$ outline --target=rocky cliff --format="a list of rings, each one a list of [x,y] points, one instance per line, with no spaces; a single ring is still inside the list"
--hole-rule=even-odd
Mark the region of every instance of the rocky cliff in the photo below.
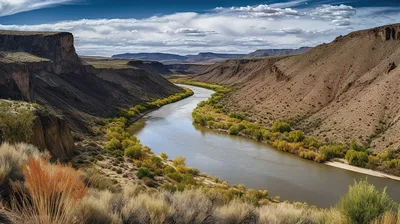
[[[126,67],[124,71],[118,68],[102,67],[95,67],[86,63],[77,56],[73,43],[73,36],[69,33],[17,32],[10,31],[0,31],[0,98],[6,98],[36,102],[48,106],[50,110],[65,117],[73,130],[81,132],[91,132],[92,122],[99,117],[107,117],[115,115],[121,108],[125,108],[151,100],[164,97],[182,91],[182,89],[172,84],[154,72],[138,68]]]
[[[400,83],[400,46],[399,31],[400,24],[396,24],[355,32],[337,38],[332,43],[320,45],[303,54],[281,57],[269,57],[257,60],[233,60],[218,64],[214,67],[196,78],[197,80],[221,83],[231,86],[234,90],[223,100],[230,110],[246,112],[256,120],[267,125],[276,120],[288,120],[298,128],[305,130],[307,134],[317,136],[320,140],[348,142],[353,139],[361,143],[368,144],[374,151],[380,151],[390,147],[400,148],[400,92],[398,87]]]

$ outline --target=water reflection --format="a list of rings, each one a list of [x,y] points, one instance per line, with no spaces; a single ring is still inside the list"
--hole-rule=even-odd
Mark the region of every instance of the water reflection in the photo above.
[[[232,136],[202,127],[196,127],[192,124],[191,113],[198,103],[206,99],[211,95],[212,91],[196,87],[190,87],[194,92],[194,96],[187,98],[183,100],[163,107],[158,110],[152,112],[134,124],[130,129],[141,141],[144,145],[148,145],[155,153],[166,152],[171,159],[181,155],[187,157],[187,164],[213,176],[217,176],[234,184],[244,183],[248,188],[265,189],[269,190],[271,196],[279,195],[284,200],[305,202],[322,207],[328,207],[334,205],[343,194],[347,192],[349,184],[353,183],[355,179],[365,178],[366,175],[331,167],[300,158],[294,155],[273,149],[266,144],[238,136]],[[381,189],[386,186],[388,194],[395,200],[400,201],[400,193],[399,182],[393,180],[369,176],[367,180]]]

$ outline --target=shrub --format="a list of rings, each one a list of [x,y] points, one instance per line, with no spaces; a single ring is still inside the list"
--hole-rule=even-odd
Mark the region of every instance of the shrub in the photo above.
[[[289,124],[286,122],[280,121],[276,121],[272,124],[271,129],[272,131],[277,132],[283,133],[286,132],[290,132],[291,128]]]
[[[351,144],[350,142],[350,149],[356,151],[362,152],[366,151],[367,148],[364,146],[359,145],[355,140],[352,140]]]
[[[122,221],[119,216],[119,212],[114,209],[122,206],[122,198],[118,195],[113,194],[109,191],[101,191],[91,190],[88,194],[79,204],[77,208],[77,212],[75,213],[78,218],[78,220],[82,220],[82,223],[89,224],[95,223],[98,224],[122,223]]]
[[[149,170],[149,169],[145,167],[141,167],[137,172],[136,176],[140,179],[144,178],[145,177],[151,178],[151,180],[154,176],[154,173]]]
[[[305,147],[310,148],[318,148],[322,145],[321,144],[315,137],[309,136],[311,137],[306,137],[303,142],[304,142],[305,146]]]
[[[238,125],[234,125],[230,127],[228,131],[228,134],[232,135],[236,135],[239,134],[240,130],[240,127]]]
[[[168,155],[166,153],[162,152],[160,154],[161,158],[164,158],[162,159],[167,160],[168,159]]]
[[[2,101],[0,104],[0,129],[2,133],[2,140],[13,143],[22,142],[28,142],[32,134],[33,128],[33,123],[36,117],[33,111],[24,107],[14,108],[13,103],[9,102]]]
[[[61,224],[76,223],[74,215],[78,204],[87,193],[88,189],[79,177],[79,172],[75,170],[70,166],[64,166],[60,164],[52,165],[45,160],[40,160],[30,157],[27,164],[23,166],[23,171],[25,178],[25,183],[26,191],[19,185],[15,185],[15,191],[11,205],[12,210],[9,218],[15,223],[28,223],[35,219],[37,223]]]
[[[126,203],[122,209],[122,216],[126,223],[140,223],[159,224],[163,223],[169,217],[173,215],[173,211],[165,199],[162,195],[139,194],[137,197],[133,198]]]
[[[334,158],[342,158],[344,155],[346,149],[344,145],[324,145],[326,146],[321,146],[318,150],[325,160],[328,160]]]
[[[246,120],[247,119],[246,116],[238,113],[233,112],[229,114],[229,117],[234,118],[241,120]]]
[[[368,154],[365,152],[359,152],[351,149],[347,151],[345,158],[349,163],[349,164],[361,167],[365,167],[366,163],[368,163]]]
[[[112,150],[117,150],[121,149],[122,146],[120,141],[116,138],[112,138],[109,142],[108,141],[105,147],[109,150],[114,151]]]
[[[347,218],[350,223],[370,223],[374,219],[386,212],[394,211],[397,207],[397,204],[389,198],[387,194],[385,189],[380,193],[373,185],[369,184],[366,180],[362,180],[349,187],[349,191],[346,195],[342,197],[337,206],[337,207]]]
[[[289,132],[287,137],[289,141],[294,142],[301,142],[304,138],[304,133],[300,130],[294,130]]]
[[[28,157],[32,156],[32,157],[36,158],[45,157],[47,154],[39,152],[39,151],[35,146],[29,145],[24,143],[10,144],[6,142],[0,145],[0,186],[5,183],[9,179],[15,181],[22,179],[23,173],[22,166],[28,161]]]
[[[199,189],[195,190],[188,190],[181,192],[177,192],[172,195],[172,206],[175,211],[173,218],[176,223],[190,223],[199,224],[204,222],[213,208],[211,200]]]
[[[182,156],[179,156],[177,157],[172,161],[174,165],[175,166],[176,166],[180,165],[185,166],[186,158]]]
[[[127,157],[135,159],[137,159],[141,158],[142,154],[142,146],[140,145],[133,145],[135,146],[130,146],[130,147],[125,149],[124,151],[124,155]]]
[[[255,222],[258,218],[255,207],[250,204],[244,203],[238,200],[234,200],[229,203],[229,204],[216,208],[215,212],[214,213],[215,216],[219,222],[217,223],[250,223],[252,219]]]

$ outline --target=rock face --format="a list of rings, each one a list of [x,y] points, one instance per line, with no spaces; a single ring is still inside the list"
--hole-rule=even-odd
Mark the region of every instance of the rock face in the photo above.
[[[271,57],[255,60],[246,59],[238,60],[232,60],[217,64],[201,75],[197,76],[196,80],[220,83],[231,86],[233,90],[223,100],[228,109],[233,111],[246,112],[256,120],[263,124],[268,125],[277,120],[287,120],[310,135],[315,136],[322,140],[349,142],[353,139],[361,143],[369,144],[374,151],[381,151],[390,147],[400,148],[400,91],[398,87],[400,83],[400,53],[399,24],[395,24],[356,32],[336,38],[332,43],[319,45],[305,53],[293,56]]]
[[[69,33],[50,33],[28,32],[0,31],[0,98],[20,100],[35,102],[48,106],[51,111],[64,116],[73,130],[80,132],[91,132],[92,123],[99,117],[108,117],[113,116],[122,108],[126,108],[170,95],[183,90],[169,82],[157,73],[159,68],[155,68],[150,72],[152,65],[146,65],[146,70],[128,65],[122,68],[104,67],[95,67],[86,63],[77,56],[73,43],[73,36]]]
[[[36,111],[36,118],[34,122],[33,129],[33,135],[31,136],[30,143],[36,146],[42,150],[48,150],[53,157],[61,160],[66,161],[70,159],[73,154],[73,151],[75,147],[72,135],[67,121],[51,114],[45,111]]]
[[[64,32],[60,33],[49,33],[29,32],[7,31],[0,31],[0,51],[11,52],[24,52],[32,54],[42,58],[50,59],[57,67],[57,72],[68,72],[69,68],[74,67],[70,65],[80,64],[80,59],[75,51],[73,34]],[[65,69],[67,70],[60,70]]]

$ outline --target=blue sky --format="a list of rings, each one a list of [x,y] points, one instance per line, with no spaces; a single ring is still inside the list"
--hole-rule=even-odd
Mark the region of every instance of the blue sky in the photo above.
[[[109,56],[113,54],[127,52],[162,52],[184,54],[206,51],[233,53],[244,53],[263,48],[295,48],[303,46],[314,46],[321,43],[332,41],[336,36],[346,34],[355,30],[370,28],[381,25],[400,22],[400,0],[383,0],[379,1],[365,0],[314,0],[310,1],[302,0],[268,0],[264,1],[254,0],[168,0],[40,0],[0,0],[0,29],[28,30],[68,31],[74,34],[78,53],[82,55],[96,55]]]

